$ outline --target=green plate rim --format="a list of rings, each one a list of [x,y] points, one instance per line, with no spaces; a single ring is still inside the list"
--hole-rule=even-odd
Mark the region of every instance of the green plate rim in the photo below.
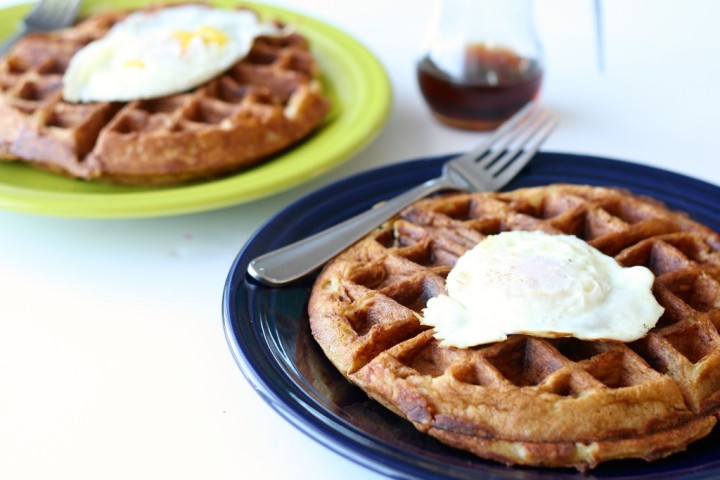
[[[100,184],[109,191],[82,191],[84,186],[95,183],[57,177],[23,164],[3,164],[2,168],[32,169],[22,173],[31,177],[52,176],[55,182],[68,182],[71,192],[40,188],[29,184],[20,186],[4,183],[0,167],[0,209],[52,216],[95,218],[135,218],[165,216],[200,212],[246,203],[284,191],[316,177],[348,160],[370,143],[385,125],[391,110],[392,90],[388,75],[380,62],[371,51],[350,35],[327,23],[302,13],[276,6],[247,1],[237,2],[216,0],[209,3],[219,6],[247,6],[256,10],[265,18],[277,18],[296,28],[308,38],[320,65],[333,107],[327,119],[317,132],[301,143],[270,160],[250,169],[226,177],[188,185],[145,189]],[[85,15],[104,8],[120,9],[148,5],[144,0],[125,0],[118,2],[96,0],[83,3],[80,14]],[[11,32],[7,24],[22,18],[32,5],[19,5],[0,9],[0,34]]]

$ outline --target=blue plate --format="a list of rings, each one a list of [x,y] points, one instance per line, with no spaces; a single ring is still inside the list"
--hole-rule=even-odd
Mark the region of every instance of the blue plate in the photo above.
[[[272,219],[249,240],[233,264],[224,290],[223,309],[226,336],[237,363],[254,388],[277,412],[310,437],[351,460],[382,474],[410,478],[495,479],[571,479],[586,480],[598,478],[629,479],[720,479],[720,459],[717,453],[720,437],[718,430],[681,453],[657,462],[631,461],[609,462],[585,475],[566,469],[511,468],[450,448],[415,430],[411,425],[372,401],[335,371],[311,338],[306,313],[306,304],[313,277],[283,288],[264,287],[245,274],[249,261],[258,255],[302,238],[341,221],[440,173],[441,163],[449,157],[433,157],[405,162],[369,171],[329,185],[295,202]],[[556,153],[540,153],[506,189],[511,189],[561,182],[622,187],[661,200],[674,209],[685,211],[698,221],[720,232],[720,187],[663,170],[616,160]]]

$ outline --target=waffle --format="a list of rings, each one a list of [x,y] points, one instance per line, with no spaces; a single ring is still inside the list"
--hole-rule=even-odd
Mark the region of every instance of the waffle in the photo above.
[[[318,70],[305,37],[295,32],[283,37],[258,37],[248,55],[220,76],[191,91],[155,99],[118,103],[101,102],[81,104],[68,103],[62,100],[62,77],[73,54],[86,44],[104,35],[113,24],[126,17],[129,12],[98,13],[72,27],[47,34],[36,34],[25,37],[0,61],[0,159],[21,160],[45,169],[79,178],[131,184],[170,184],[211,177],[247,168],[292,145],[309,135],[322,121],[330,107],[317,78]]]
[[[651,199],[611,188],[559,184],[501,193],[448,194],[421,200],[328,263],[316,280],[308,304],[312,334],[337,370],[373,398],[426,433],[449,445],[507,464],[588,469],[608,460],[628,458],[657,459],[682,450],[712,430],[720,404],[720,235]],[[418,319],[428,299],[445,291],[445,278],[459,256],[487,236],[509,230],[534,230],[578,236],[625,266],[644,265],[655,273],[653,293],[666,312],[644,338],[631,343],[511,335],[506,341],[470,348],[444,347]]]

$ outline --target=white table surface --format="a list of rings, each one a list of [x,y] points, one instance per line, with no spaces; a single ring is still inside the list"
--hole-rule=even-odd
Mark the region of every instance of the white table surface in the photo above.
[[[427,155],[461,151],[478,143],[484,135],[451,130],[433,122],[422,102],[414,79],[414,62],[432,1],[342,0],[274,0],[275,4],[301,11],[340,27],[367,45],[386,67],[395,93],[388,124],[371,145],[338,168],[306,184],[253,203],[200,214],[141,220],[80,220],[0,211],[0,479],[226,479],[259,478],[371,479],[381,477],[319,445],[286,422],[255,393],[237,368],[226,344],[221,320],[221,296],[229,267],[248,237],[275,213],[299,197],[334,180],[371,167]],[[717,28],[720,1],[605,0],[606,71],[597,71],[590,0],[540,0],[536,5],[537,20],[544,45],[547,71],[541,95],[542,102],[559,116],[561,126],[546,143],[544,150],[600,155],[655,166],[720,184],[720,166],[717,151],[720,102],[720,34]]]

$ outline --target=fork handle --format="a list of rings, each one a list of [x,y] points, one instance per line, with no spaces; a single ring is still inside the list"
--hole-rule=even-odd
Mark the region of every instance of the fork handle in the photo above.
[[[12,47],[15,43],[28,33],[27,29],[25,27],[21,27],[20,29],[3,42],[0,46],[0,57],[3,57]]]
[[[284,285],[312,272],[407,206],[417,200],[438,191],[450,188],[457,189],[457,187],[441,177],[425,182],[405,192],[362,213],[314,235],[257,257],[248,264],[248,272],[251,276],[262,283],[273,286]]]

